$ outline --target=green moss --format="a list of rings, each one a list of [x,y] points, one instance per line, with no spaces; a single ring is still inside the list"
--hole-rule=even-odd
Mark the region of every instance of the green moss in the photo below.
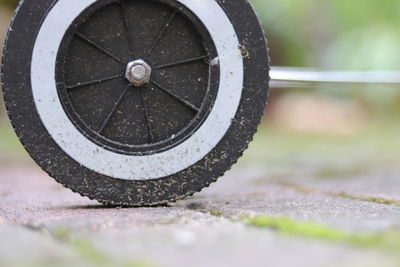
[[[92,244],[87,241],[79,240],[80,241],[75,241],[71,242],[71,246],[84,258],[90,261],[90,262],[99,264],[104,263],[109,261],[109,259],[103,255],[104,254],[98,252],[92,245]]]
[[[74,249],[87,261],[97,266],[112,266],[135,267],[151,267],[155,265],[145,261],[130,260],[126,261],[120,261],[117,259],[112,259],[107,256],[96,249],[91,243],[87,241],[80,240],[78,241],[73,241],[71,244]]]
[[[124,261],[120,261],[119,259],[115,259],[109,258],[106,254],[102,253],[95,248],[90,242],[83,240],[75,240],[70,243],[73,249],[78,253],[79,253],[82,258],[91,263],[97,266],[113,266],[136,267],[151,267],[155,265],[145,261],[130,260]]]
[[[218,217],[221,217],[223,214],[224,213],[220,210],[211,210],[209,211],[210,215]]]
[[[304,222],[299,222],[286,218],[279,218],[263,216],[259,216],[257,217],[249,217],[243,218],[246,223],[252,226],[274,230],[282,234],[290,236],[297,236],[306,238],[322,240],[332,242],[343,243],[363,248],[372,248],[399,253],[400,253],[400,231],[392,231],[371,235],[361,235],[349,233],[325,226],[319,224]]]
[[[382,198],[360,198],[365,201],[370,202],[381,204],[388,205],[396,206],[400,207],[400,203],[396,202],[398,201],[384,199]]]
[[[343,239],[344,235],[339,231],[333,230],[323,226],[315,224],[308,223],[304,223],[296,222],[287,218],[276,218],[264,216],[257,217],[247,218],[245,222],[251,225],[263,228],[267,228],[272,229],[284,234],[289,235],[300,235],[306,237],[319,238],[329,240],[339,240]]]
[[[331,194],[340,197],[346,198],[354,200],[365,201],[363,202],[368,202],[385,205],[389,205],[393,206],[400,207],[400,203],[394,200],[385,199],[383,198],[367,197],[363,197],[353,196],[345,193],[342,193],[338,194]]]
[[[346,193],[324,192],[319,191],[299,185],[291,183],[285,182],[279,182],[278,180],[277,184],[294,189],[298,192],[306,194],[316,193],[320,193],[334,197],[346,198],[348,199],[360,201],[373,203],[385,205],[389,205],[393,206],[400,207],[400,203],[394,200],[387,199],[383,198],[371,197],[366,197],[354,196]]]
[[[70,230],[64,227],[60,227],[51,232],[53,238],[54,238],[68,246],[78,257],[81,260],[88,263],[89,265],[100,266],[112,266],[135,267],[149,267],[156,265],[146,261],[134,260],[129,260],[114,258],[110,257],[97,249],[92,243],[87,240],[74,238],[71,234]],[[48,265],[37,265],[40,266],[49,266]]]
[[[70,236],[70,231],[66,228],[61,227],[56,229],[52,232],[53,237],[57,239],[63,240],[67,240]]]

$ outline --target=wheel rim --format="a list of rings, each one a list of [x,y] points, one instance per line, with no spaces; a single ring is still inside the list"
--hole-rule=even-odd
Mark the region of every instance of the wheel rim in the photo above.
[[[122,0],[120,1],[100,1],[82,13],[75,21],[67,32],[61,45],[57,59],[56,79],[58,92],[62,104],[68,116],[78,130],[94,142],[111,151],[123,154],[149,154],[164,151],[178,145],[191,136],[206,118],[213,106],[217,93],[219,82],[219,65],[209,64],[211,60],[217,57],[216,50],[212,41],[202,23],[187,9],[174,1],[136,1]],[[135,86],[127,77],[130,62],[144,61],[152,69],[149,81]],[[115,32],[107,31],[107,25],[111,25]],[[158,30],[146,31],[140,27],[145,27]]]
[[[218,57],[212,60],[211,66],[218,66],[219,72],[219,79],[218,94],[209,115],[201,125],[187,140],[172,148],[158,153],[143,155],[127,155],[111,151],[93,141],[77,129],[65,111],[59,95],[55,78],[57,60],[58,51],[68,29],[85,10],[99,3],[95,0],[74,0],[73,4],[68,0],[58,0],[48,12],[45,18],[40,25],[40,29],[35,38],[30,67],[31,89],[36,111],[46,131],[56,143],[59,148],[75,161],[94,172],[116,179],[137,180],[165,179],[186,169],[206,158],[224,139],[237,115],[241,111],[240,104],[245,87],[244,82],[250,82],[245,77],[245,70],[254,67],[250,65],[245,68],[238,37],[231,21],[219,4],[213,0],[194,1],[190,0],[177,0],[173,1],[183,5],[195,14],[205,26],[211,37],[218,52]],[[252,78],[248,88],[253,88]],[[248,97],[246,101],[251,101],[254,97]],[[257,37],[256,41],[263,40]],[[261,44],[260,49],[265,48]],[[220,157],[225,158],[225,154]]]

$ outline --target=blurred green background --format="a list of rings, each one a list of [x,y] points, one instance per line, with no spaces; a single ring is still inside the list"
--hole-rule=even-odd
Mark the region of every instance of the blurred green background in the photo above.
[[[276,163],[282,160],[288,161],[300,158],[306,160],[310,154],[332,164],[332,159],[360,161],[360,165],[372,162],[396,162],[400,157],[400,148],[398,119],[400,114],[400,87],[373,86],[352,86],[342,87],[330,86],[289,89],[281,88],[272,90],[271,98],[267,118],[250,150],[245,156],[244,164],[263,164],[267,161]],[[331,70],[400,70],[400,54],[398,50],[400,46],[400,0],[395,0],[252,0],[265,29],[271,51],[272,65],[278,66],[310,67]],[[0,163],[14,162],[24,155],[9,126],[3,106],[0,107]],[[4,36],[13,9],[18,2],[13,0],[0,0],[0,38]]]

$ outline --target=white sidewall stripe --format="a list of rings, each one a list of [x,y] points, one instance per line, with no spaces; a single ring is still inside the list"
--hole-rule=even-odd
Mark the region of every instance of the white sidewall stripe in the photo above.
[[[57,54],[65,33],[75,19],[88,7],[97,0],[59,0],[48,13],[41,27],[36,40],[33,52],[31,70],[32,91],[36,107],[42,121],[48,132],[63,151],[86,168],[101,174],[118,179],[131,180],[139,180],[158,179],[178,173],[202,160],[222,139],[227,132],[238,109],[243,89],[243,60],[239,48],[239,42],[234,29],[229,19],[215,0],[177,0],[197,15],[209,32],[214,42],[219,56],[220,72],[220,85],[216,101],[212,110],[204,123],[191,137],[181,144],[167,151],[152,155],[140,156],[123,155],[109,151],[95,144],[80,133],[69,119],[63,108],[57,93],[55,74]]]

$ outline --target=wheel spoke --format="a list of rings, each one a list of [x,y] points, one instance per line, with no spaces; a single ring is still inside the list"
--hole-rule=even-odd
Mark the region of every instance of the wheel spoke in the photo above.
[[[171,15],[167,22],[161,30],[160,32],[147,52],[145,57],[148,57],[151,53],[155,47],[161,39],[166,31],[169,27],[175,17],[177,13],[177,10],[175,10]]]
[[[105,54],[116,61],[122,64],[124,64],[124,62],[119,58],[106,49],[102,47],[102,46],[98,44],[94,41],[90,39],[84,35],[78,32],[77,31],[76,35],[87,43],[91,45],[93,47]]]
[[[132,58],[134,58],[134,42],[130,33],[129,28],[130,30],[130,25],[128,17],[126,13],[126,6],[124,2],[124,0],[119,0],[120,5],[123,18],[128,41],[129,47],[131,54]]]
[[[98,133],[102,133],[112,117],[116,111],[118,107],[122,101],[124,97],[128,91],[131,87],[130,85],[126,87],[114,104],[113,108],[112,108],[103,122],[99,130],[98,129]]]
[[[99,84],[107,81],[114,80],[119,78],[123,78],[123,75],[119,74],[120,75],[116,75],[100,79],[96,79],[91,81],[81,82],[74,85],[67,85],[66,88],[67,89],[71,90],[72,89],[78,88],[86,86],[89,86],[95,84]]]
[[[172,67],[174,66],[186,64],[198,61],[209,58],[209,57],[210,56],[207,55],[203,56],[191,58],[184,60],[171,63],[161,65],[151,68],[154,70],[165,68]]]
[[[140,94],[142,105],[144,109],[145,117],[147,128],[148,135],[149,137],[150,143],[154,143],[155,141],[155,139],[151,124],[150,119],[147,100],[145,97],[144,92],[142,87],[140,90]]]
[[[197,113],[201,110],[194,105],[180,97],[175,94],[154,80],[150,82],[166,93],[179,101],[185,105],[190,108]]]

